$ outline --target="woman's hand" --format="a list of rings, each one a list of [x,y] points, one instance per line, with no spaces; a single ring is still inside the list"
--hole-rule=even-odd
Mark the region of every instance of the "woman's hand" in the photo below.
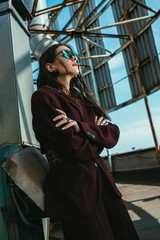
[[[100,126],[104,125],[108,125],[107,118],[106,120],[103,116],[99,117],[99,120],[97,116],[95,116],[95,123],[98,125],[102,125]]]
[[[53,120],[53,121],[62,120],[58,122],[55,126],[56,127],[58,127],[66,123],[69,123],[63,127],[62,130],[65,130],[69,128],[70,127],[74,127],[75,131],[78,133],[80,132],[80,128],[77,122],[67,117],[66,113],[63,111],[59,109],[55,109],[60,113],[61,113],[60,115],[56,116]]]

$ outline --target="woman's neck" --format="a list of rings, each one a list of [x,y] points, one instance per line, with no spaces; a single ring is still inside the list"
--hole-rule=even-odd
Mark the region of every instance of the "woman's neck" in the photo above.
[[[59,76],[57,77],[57,81],[64,86],[64,91],[67,95],[70,91],[70,86],[71,76],[67,75],[68,76]]]

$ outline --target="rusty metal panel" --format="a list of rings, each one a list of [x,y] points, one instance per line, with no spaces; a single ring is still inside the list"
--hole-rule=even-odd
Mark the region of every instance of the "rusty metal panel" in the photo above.
[[[116,106],[116,100],[114,90],[112,85],[112,81],[108,64],[107,62],[102,64],[99,65],[101,66],[95,67],[95,66],[100,63],[105,59],[103,58],[95,58],[91,60],[92,62],[96,85],[98,91],[98,95],[100,102],[101,106],[102,106],[107,109],[111,108],[115,106]],[[87,53],[86,48],[85,41],[80,38],[76,38],[76,44],[78,52],[81,57],[85,57],[88,56]],[[97,47],[90,43],[88,43],[90,52],[90,55],[102,55],[106,54],[106,51],[98,47]],[[83,20],[92,12],[95,7],[95,2],[94,0],[90,0],[89,3],[86,8],[83,15]],[[89,71],[88,74],[83,75],[86,82],[93,92],[94,91],[95,91],[93,83],[94,80],[92,76],[91,71]],[[100,37],[86,37],[89,39],[95,42],[104,47],[103,39]],[[96,20],[90,25],[90,29],[95,27],[100,26],[99,21],[100,20]],[[76,5],[72,5],[74,6],[70,6],[70,9],[71,15],[76,11],[77,7]],[[88,59],[84,59],[80,62],[84,65],[90,65]],[[76,18],[73,23],[73,24],[75,28],[78,18]],[[101,31],[97,29],[96,33],[101,33]],[[109,86],[111,87],[106,87]]]
[[[160,66],[154,39],[151,27],[148,27],[141,35],[134,39],[135,41],[136,49],[138,56],[139,62],[141,67],[143,82],[145,89],[146,93],[149,95],[153,89],[160,85]],[[135,98],[142,94],[140,85],[137,73],[135,69],[135,63],[131,47],[130,45],[122,51],[124,58],[125,63],[127,72],[129,77],[129,81],[132,94],[132,97]],[[123,16],[122,6],[121,5],[121,1],[117,0],[112,3],[112,8],[114,17],[116,22],[121,21]],[[143,16],[148,15],[148,11],[140,6],[136,5],[132,10],[133,11],[128,11],[129,18],[131,19]],[[142,21],[136,22],[130,24],[133,36],[141,29],[143,29],[145,25],[149,20]],[[121,34],[128,34],[126,25],[122,25],[117,27],[118,33]],[[133,3],[125,0],[126,8],[129,10]],[[121,46],[127,40],[120,39]],[[146,5],[145,0],[140,1]]]

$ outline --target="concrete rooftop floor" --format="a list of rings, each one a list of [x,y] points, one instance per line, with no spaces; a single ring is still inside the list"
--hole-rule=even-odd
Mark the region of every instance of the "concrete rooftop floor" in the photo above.
[[[140,240],[160,240],[160,169],[153,170],[148,170],[144,172],[121,173],[117,173],[113,175],[117,186],[123,195],[123,199],[126,206],[140,238]]]

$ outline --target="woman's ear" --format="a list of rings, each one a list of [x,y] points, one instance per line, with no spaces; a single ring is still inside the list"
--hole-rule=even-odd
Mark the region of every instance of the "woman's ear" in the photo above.
[[[51,63],[46,63],[45,66],[46,70],[50,72],[54,72],[52,71],[56,70],[55,66]]]

